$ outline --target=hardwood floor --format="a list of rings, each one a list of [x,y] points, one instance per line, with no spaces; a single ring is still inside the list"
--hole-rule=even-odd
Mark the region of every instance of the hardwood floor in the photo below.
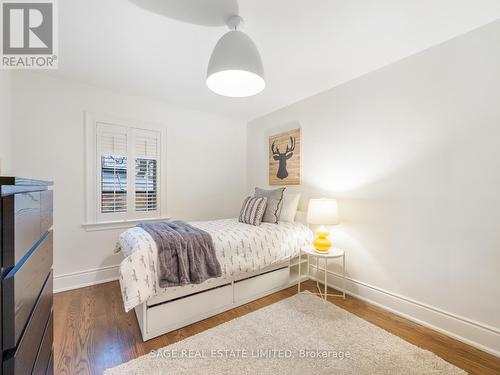
[[[124,313],[118,282],[112,282],[61,293],[55,295],[54,308],[55,319],[54,324],[54,373],[58,375],[72,375],[101,374],[104,370],[185,338],[293,295],[298,291],[295,286],[250,303],[143,343],[134,312]],[[433,352],[447,361],[473,374],[500,374],[500,359],[465,344],[352,297],[347,296],[346,300],[332,297],[330,301],[350,312],[420,347]],[[304,289],[315,290],[315,283],[308,281],[303,283]]]

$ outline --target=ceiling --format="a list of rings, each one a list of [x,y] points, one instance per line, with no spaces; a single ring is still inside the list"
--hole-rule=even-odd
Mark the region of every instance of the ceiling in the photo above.
[[[126,0],[69,0],[59,2],[59,69],[51,73],[62,77],[133,95],[159,100],[176,105],[245,120],[249,120],[345,82],[500,18],[500,0],[243,0],[239,1],[240,14],[245,20],[245,31],[256,43],[261,53],[266,75],[267,87],[261,94],[248,98],[229,98],[218,96],[205,87],[205,74],[210,54],[219,37],[226,33],[226,28],[195,25],[179,21],[147,11]]]

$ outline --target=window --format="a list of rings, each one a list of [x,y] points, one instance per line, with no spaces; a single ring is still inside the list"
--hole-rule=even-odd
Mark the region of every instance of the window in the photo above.
[[[162,132],[154,129],[148,129],[130,124],[125,125],[116,121],[104,121],[93,119],[87,122],[87,141],[88,165],[87,224],[161,218],[161,197],[160,193],[161,181],[161,148]],[[90,162],[91,157],[95,162]]]

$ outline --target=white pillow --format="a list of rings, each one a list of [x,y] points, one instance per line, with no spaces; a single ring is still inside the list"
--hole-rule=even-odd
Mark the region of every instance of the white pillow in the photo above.
[[[279,217],[279,221],[288,222],[294,222],[301,194],[300,193],[296,194],[290,194],[284,193],[282,201],[281,206],[281,212]]]

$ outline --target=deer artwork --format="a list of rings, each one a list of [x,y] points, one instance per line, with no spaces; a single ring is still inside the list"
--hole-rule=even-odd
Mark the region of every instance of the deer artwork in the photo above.
[[[277,174],[277,177],[282,180],[288,177],[288,173],[286,163],[287,165],[287,160],[291,158],[295,149],[296,141],[295,137],[290,136],[290,147],[287,141],[286,152],[281,153],[278,146],[275,147],[275,140],[271,146],[271,150],[273,154],[273,159],[279,162],[279,166]]]

